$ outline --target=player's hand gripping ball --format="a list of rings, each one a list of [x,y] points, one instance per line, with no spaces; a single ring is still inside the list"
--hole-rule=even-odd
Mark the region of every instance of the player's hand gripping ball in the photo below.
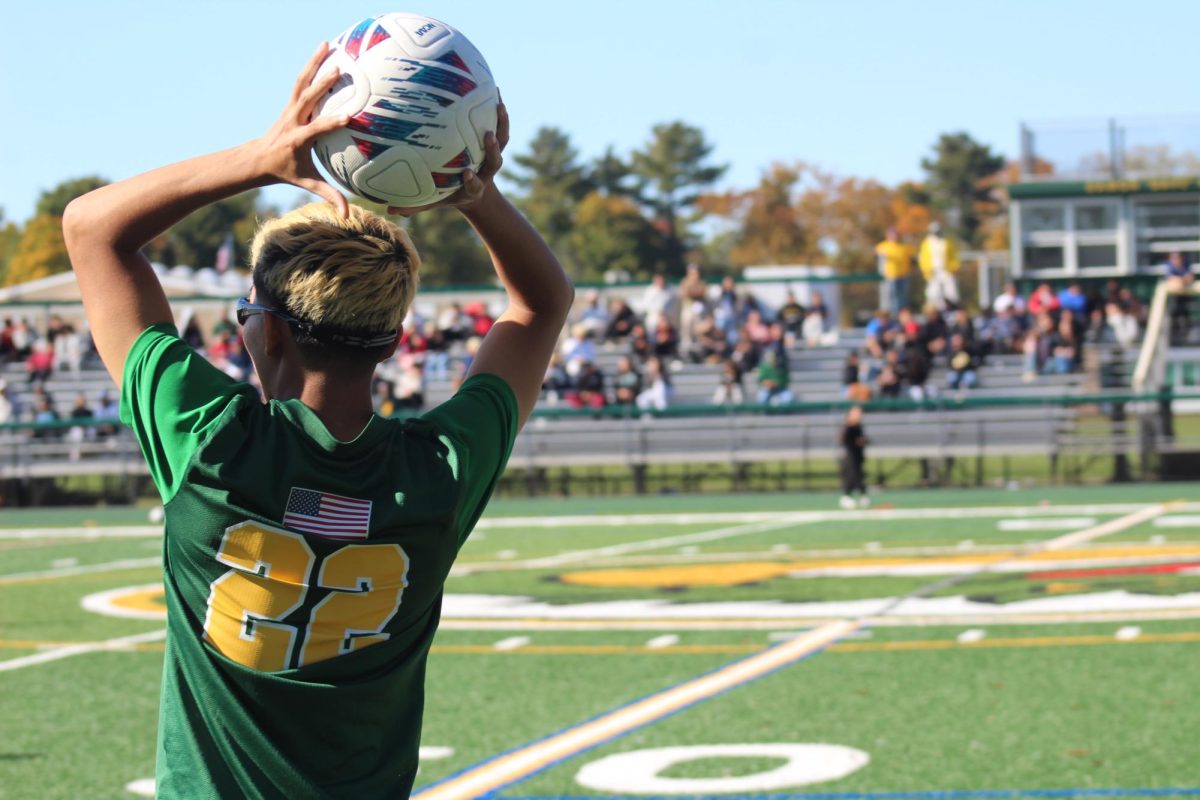
[[[314,116],[349,115],[350,123],[318,138],[314,150],[328,174],[346,190],[364,199],[397,208],[412,208],[434,204],[461,188],[464,170],[477,171],[484,159],[484,134],[496,130],[498,93],[490,71],[480,52],[459,31],[437,20],[412,14],[392,13],[362,21],[336,38],[317,78],[335,68],[341,73]]]

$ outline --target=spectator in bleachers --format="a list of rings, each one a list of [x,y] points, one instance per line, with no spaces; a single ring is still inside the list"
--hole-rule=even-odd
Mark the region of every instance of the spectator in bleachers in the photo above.
[[[391,417],[396,411],[396,400],[393,382],[386,379],[376,378],[374,385],[374,390],[372,398],[372,404],[375,413],[383,417]]]
[[[1011,310],[1007,309],[998,313],[989,308],[984,310],[973,322],[974,334],[972,338],[981,357],[1014,352],[1014,344],[1020,331],[1014,320]]]
[[[606,340],[610,341],[623,339],[629,336],[637,321],[637,316],[624,298],[615,298],[610,305],[609,320],[604,335]]]
[[[876,379],[876,391],[881,398],[892,400],[900,398],[903,387],[903,372],[898,351],[890,349],[884,364]]]
[[[751,340],[746,332],[742,330],[730,354],[730,359],[736,364],[740,372],[744,374],[756,369],[761,361],[760,348]]]
[[[1060,309],[1060,301],[1053,291],[1049,283],[1041,283],[1029,297],[1026,307],[1029,314],[1036,316],[1043,313],[1056,312]]]
[[[640,363],[644,364],[648,359],[654,355],[653,343],[649,339],[645,326],[639,323],[633,326],[629,339],[630,352]]]
[[[783,325],[788,335],[789,341],[803,340],[803,326],[808,312],[797,300],[793,292],[789,290],[786,295],[784,303],[779,310],[776,317]]]
[[[687,266],[686,273],[679,286],[680,304],[680,316],[679,327],[682,349],[688,349],[693,341],[697,321],[709,313],[708,296],[708,287],[700,272],[699,265],[692,263]]]
[[[489,332],[495,321],[487,309],[485,304],[477,301],[469,304],[462,309],[468,320],[468,337],[484,337]]]
[[[34,343],[31,354],[26,358],[25,366],[27,370],[29,382],[43,382],[49,379],[53,371],[54,357],[49,342],[44,339],[39,339]]]
[[[714,318],[711,314],[705,314],[697,323],[693,341],[687,354],[690,361],[694,363],[720,363],[726,358],[730,350],[729,344],[723,332],[717,328]]]
[[[914,255],[912,247],[902,241],[897,228],[888,228],[886,240],[877,244],[875,250],[878,260],[878,269],[883,278],[880,288],[880,307],[888,311],[894,316],[908,304],[908,284]]]
[[[843,451],[841,461],[842,486],[843,494],[840,501],[840,506],[845,509],[869,506],[869,501],[865,485],[865,449],[868,443],[862,423],[863,416],[861,407],[853,406],[848,410],[839,434],[839,444]]]
[[[395,387],[395,406],[402,409],[419,410],[425,406],[425,389],[424,374],[421,361],[410,361],[401,371]]]
[[[842,397],[848,396],[851,387],[859,383],[861,378],[860,371],[860,358],[857,350],[852,350],[848,353],[842,368]]]
[[[570,334],[563,342],[561,346],[561,353],[567,374],[573,379],[577,377],[583,364],[587,362],[594,362],[596,358],[596,349],[592,339],[591,331],[581,323],[572,326]]]
[[[942,310],[959,304],[959,295],[956,276],[959,269],[960,262],[955,241],[951,238],[943,236],[940,223],[932,222],[929,227],[927,236],[922,240],[919,251],[918,262],[926,283],[926,294],[927,302]]]
[[[556,405],[572,387],[573,383],[566,371],[562,356],[557,352],[552,355],[542,387],[543,394],[550,405]]]
[[[238,381],[246,381],[252,369],[252,363],[249,355],[245,348],[240,335],[229,338],[227,352],[220,367],[228,375]]]
[[[665,276],[657,273],[653,278],[651,284],[646,288],[643,298],[644,313],[643,317],[646,327],[650,330],[656,329],[660,319],[665,318],[673,324],[675,319],[678,315],[678,302],[674,290],[667,284]]]
[[[614,402],[617,404],[631,406],[635,404],[638,396],[642,389],[642,377],[635,369],[632,359],[628,356],[621,356],[618,360],[612,382]]]
[[[660,358],[673,360],[679,358],[679,338],[669,319],[665,315],[659,317],[655,327],[652,348],[654,355]]]
[[[760,310],[752,308],[749,312],[742,328],[756,345],[762,346],[771,340],[770,327],[764,319]]]
[[[808,309],[805,316],[801,332],[804,343],[811,347],[827,344],[828,332],[828,327],[827,313],[824,307],[813,306]]]
[[[673,389],[664,364],[658,356],[653,356],[646,361],[643,380],[644,389],[637,397],[635,402],[639,409],[648,410],[663,410],[669,406],[673,398]]]
[[[38,423],[47,423],[56,421],[60,418],[53,406],[52,400],[48,394],[44,393],[36,396],[35,400],[33,422]],[[56,428],[40,428],[35,430],[33,436],[37,439],[58,439],[60,435],[60,430]]]
[[[213,339],[207,349],[207,357],[212,363],[219,365],[227,358],[231,347],[231,342],[236,336],[236,332],[227,321],[223,320],[214,326]]]
[[[947,377],[947,388],[951,390],[970,389],[978,386],[978,358],[972,343],[968,342],[962,334],[957,332],[952,334],[947,353],[947,358],[949,370]]]
[[[11,337],[13,358],[19,360],[27,359],[31,354],[36,336],[26,320],[22,318],[15,323]]]
[[[1087,318],[1088,308],[1088,300],[1080,283],[1074,281],[1057,293],[1058,307],[1064,311],[1070,311],[1076,320],[1083,320]],[[1078,326],[1075,333],[1079,333]]]
[[[67,439],[73,445],[69,453],[69,460],[74,461],[80,460],[81,455],[80,445],[87,440],[95,439],[95,429],[89,425],[80,424],[71,426],[67,433]],[[81,421],[94,419],[94,413],[88,405],[86,396],[80,392],[76,397],[69,416],[72,421]]]
[[[100,419],[119,420],[119,405],[113,394],[107,390],[103,390],[100,395],[94,411],[96,418]],[[98,436],[103,437],[114,436],[118,431],[117,425],[113,423],[98,426],[96,430]]]
[[[950,312],[949,320],[946,325],[946,332],[948,339],[952,338],[956,334],[962,336],[965,341],[969,343],[974,341],[975,333],[975,326],[968,311],[964,308],[958,308]]]
[[[901,350],[905,381],[908,385],[909,394],[912,399],[919,402],[936,396],[936,390],[928,384],[931,369],[930,354],[921,341],[905,341],[898,347]]]
[[[1195,276],[1181,252],[1174,251],[1169,254],[1164,269],[1168,290],[1173,293],[1170,299],[1169,315],[1170,319],[1170,341],[1174,344],[1181,344],[1186,342],[1190,334],[1191,326],[1191,289],[1195,282]]]
[[[993,310],[998,314],[1007,311],[1017,315],[1024,314],[1026,307],[1026,303],[1024,297],[1020,295],[1015,283],[1007,282],[1004,289],[994,300],[992,306]]]
[[[606,405],[605,382],[604,376],[594,362],[586,361],[581,364],[580,370],[574,380],[571,388],[566,392],[565,397],[567,404],[574,408],[585,408],[600,409]]]
[[[55,371],[67,371],[77,376],[81,369],[83,354],[83,346],[82,337],[72,324],[62,323],[57,334],[52,343]]]
[[[1119,302],[1110,302],[1105,305],[1104,322],[1108,339],[1124,347],[1131,347],[1137,340],[1140,333],[1137,320],[1122,307]]]
[[[606,334],[608,326],[608,312],[602,304],[597,289],[588,289],[584,296],[584,304],[578,316],[578,324],[589,330],[594,338],[598,338]]]
[[[910,308],[905,307],[901,309],[895,320],[897,329],[909,339],[919,338],[922,326]]]
[[[11,422],[15,421],[19,416],[18,411],[12,400],[8,386],[7,381],[0,379],[0,424]]]
[[[194,315],[192,315],[185,326],[181,337],[194,351],[203,352],[205,347],[205,340],[199,324],[198,318]]]
[[[736,291],[736,283],[733,277],[726,276],[722,281],[713,309],[714,321],[719,329],[724,332],[728,341],[732,344],[737,340],[739,329],[738,308],[739,303]]]
[[[1076,371],[1081,364],[1082,356],[1080,337],[1072,319],[1064,312],[1058,326],[1058,336],[1054,349],[1055,372],[1059,374],[1066,374]]]
[[[942,314],[936,307],[927,304],[924,309],[924,320],[919,340],[920,345],[924,348],[927,356],[932,358],[942,353],[945,349],[949,339],[949,331],[947,323]]]
[[[742,405],[745,401],[745,395],[742,383],[742,374],[733,360],[727,360],[722,363],[720,379],[713,397],[713,405]]]
[[[461,304],[457,302],[453,302],[441,310],[437,319],[437,326],[444,340],[448,343],[461,342],[466,340],[472,333],[472,324],[470,319],[463,311]]]
[[[442,380],[447,376],[449,361],[448,347],[442,332],[433,321],[426,321],[422,327],[422,336],[425,341],[426,348],[423,360],[423,371],[430,380]]]
[[[892,318],[891,312],[885,308],[881,308],[867,325],[865,331],[865,345],[870,355],[877,359],[881,359],[886,350],[891,347],[899,328],[898,324]]]
[[[788,363],[782,348],[772,346],[764,348],[758,370],[758,385],[757,402],[761,404],[788,404],[794,402],[794,395],[789,387],[790,379]]]

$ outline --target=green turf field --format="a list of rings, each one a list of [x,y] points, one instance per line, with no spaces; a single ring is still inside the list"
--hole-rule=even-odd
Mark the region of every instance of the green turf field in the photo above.
[[[1200,795],[1200,693],[1194,663],[1200,654],[1200,499],[1187,484],[1121,488],[898,492],[879,497],[870,510],[840,511],[832,494],[693,496],[496,502],[463,552],[447,586],[443,623],[431,659],[418,795],[425,798],[728,797],[757,800],[1039,797],[1179,797]],[[162,533],[141,508],[0,512],[0,798],[132,798],[150,795],[163,627],[158,561]]]

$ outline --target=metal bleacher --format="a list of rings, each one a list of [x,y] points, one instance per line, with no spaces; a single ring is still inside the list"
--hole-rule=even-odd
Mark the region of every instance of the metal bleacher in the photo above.
[[[660,413],[563,413],[561,409],[541,409],[524,429],[514,448],[511,465],[527,469],[607,465],[633,466],[672,463],[714,463],[741,464],[779,460],[830,459],[838,455],[837,435],[843,411],[841,369],[849,351],[863,345],[862,331],[844,332],[837,344],[815,348],[795,347],[789,352],[791,386],[798,400],[793,408],[725,407],[710,405],[721,374],[718,365],[675,362],[670,365],[675,395],[672,408]],[[868,414],[866,425],[872,457],[947,458],[987,455],[1051,454],[1072,432],[1078,409],[1054,401],[1081,391],[1082,375],[1040,376],[1033,382],[1024,381],[1019,356],[990,357],[979,370],[980,386],[965,392],[946,392],[944,369],[935,368],[928,384],[941,389],[941,400]],[[0,432],[0,478],[30,478],[89,473],[127,475],[146,474],[136,445],[125,429],[110,437],[69,441],[67,436],[32,438],[28,429],[12,428]],[[44,385],[53,398],[64,432],[75,396],[82,392],[93,405],[103,392],[115,393],[115,386],[94,361],[79,372],[54,374]],[[20,365],[9,365],[3,373],[12,399],[28,408],[33,390]],[[453,386],[447,378],[427,382],[426,403],[431,406],[449,397]],[[625,349],[615,344],[601,347],[596,363],[609,375]],[[962,400],[998,402],[984,407],[961,404]],[[752,399],[753,376],[746,376],[747,396]]]

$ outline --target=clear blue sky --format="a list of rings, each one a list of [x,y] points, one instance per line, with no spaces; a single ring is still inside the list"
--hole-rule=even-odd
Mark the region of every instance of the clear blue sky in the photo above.
[[[803,159],[835,171],[894,183],[920,175],[919,161],[941,131],[964,130],[1009,156],[1017,149],[1017,125],[1021,119],[1194,114],[1200,107],[1191,43],[1200,27],[1200,3],[1183,0],[1010,0],[1004,3],[762,0],[607,0],[603,2],[493,2],[429,0],[409,4],[244,0],[36,2],[13,0],[0,13],[5,42],[0,54],[0,204],[9,219],[26,220],[41,190],[67,178],[95,172],[116,180],[170,161],[235,144],[265,130],[280,109],[287,89],[314,46],[365,16],[388,10],[416,11],[443,19],[464,31],[487,57],[514,118],[511,152],[521,151],[539,125],[556,125],[568,131],[584,158],[597,155],[610,143],[623,153],[644,142],[653,123],[681,119],[702,128],[716,147],[715,158],[730,165],[725,186],[749,187],[770,162]],[[290,206],[300,190],[271,190],[269,200]]]

